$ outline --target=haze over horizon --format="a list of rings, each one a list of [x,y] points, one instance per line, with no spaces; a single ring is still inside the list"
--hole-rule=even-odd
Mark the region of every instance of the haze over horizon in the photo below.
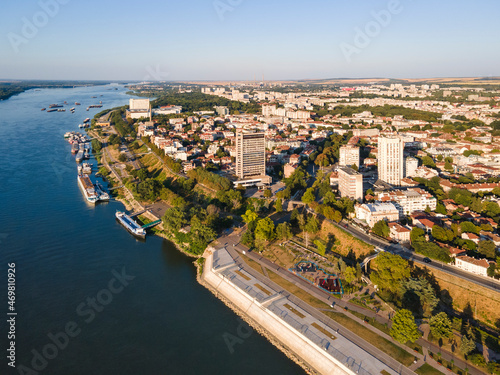
[[[6,3],[0,19],[1,79],[102,80],[138,81],[145,80],[191,81],[200,80],[262,80],[289,80],[330,79],[327,77],[372,78],[488,77],[499,76],[500,51],[496,38],[500,30],[496,18],[500,10],[500,3],[490,0],[474,2],[445,0],[437,3],[426,0],[415,2],[411,0],[361,1],[356,2],[317,0],[306,2],[224,0],[175,2],[161,2],[157,0],[139,2],[109,0],[104,6],[95,0],[79,3],[67,0],[39,0],[27,4]]]

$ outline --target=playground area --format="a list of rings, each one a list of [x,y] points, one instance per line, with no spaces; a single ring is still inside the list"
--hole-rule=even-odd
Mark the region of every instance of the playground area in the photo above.
[[[303,260],[296,263],[292,268],[288,269],[295,274],[303,278],[313,284],[319,287],[332,294],[343,294],[343,289],[342,284],[340,279],[337,275],[329,273],[324,270],[315,263],[310,261]]]

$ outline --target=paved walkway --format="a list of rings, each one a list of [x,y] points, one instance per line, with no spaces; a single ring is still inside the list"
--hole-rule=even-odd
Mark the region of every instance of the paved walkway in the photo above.
[[[246,247],[240,244],[238,236],[230,236],[225,239],[231,244],[231,242],[238,245],[234,247],[231,247],[232,255],[237,251],[245,251],[246,256],[257,262],[261,265],[277,274],[313,296],[323,301],[329,305],[333,303],[341,308],[346,307],[350,310],[360,313],[370,318],[376,319],[380,324],[386,324],[390,327],[391,321],[373,311],[335,297],[302,279],[285,269],[256,253],[252,252]],[[435,353],[442,352],[442,358],[449,362],[453,360],[455,365],[462,369],[468,368],[471,375],[480,375],[485,373],[451,354],[445,351],[421,337],[416,343],[422,346],[424,355],[417,355],[417,365],[419,361],[426,362],[441,371],[449,371],[432,359],[428,354],[428,349]],[[370,325],[366,325],[380,335],[385,335],[381,331]],[[418,354],[409,348],[405,348],[411,353]],[[352,314],[351,315],[362,322],[363,321]],[[391,337],[391,342],[395,342]]]
[[[404,375],[415,375],[415,373],[382,351],[360,337],[351,332],[335,321],[287,291],[252,268],[245,263],[230,244],[226,249],[234,260],[236,264],[260,282],[274,290],[282,290],[281,294],[316,319],[329,328],[350,341],[366,352],[375,357],[399,374]],[[274,268],[272,271],[277,272]]]

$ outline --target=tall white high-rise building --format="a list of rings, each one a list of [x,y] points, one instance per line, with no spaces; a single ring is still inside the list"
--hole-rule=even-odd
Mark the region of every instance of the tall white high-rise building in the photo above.
[[[353,169],[349,167],[340,167],[338,170],[339,190],[341,197],[348,197],[363,202],[363,175],[357,172]]]
[[[351,167],[353,165],[357,165],[355,166],[359,168],[360,162],[360,151],[359,147],[351,145],[348,145],[340,147],[339,152],[339,166],[347,166]]]
[[[385,136],[378,138],[378,169],[379,179],[393,185],[400,186],[404,171],[404,158],[403,160],[404,143],[402,139],[396,136]]]
[[[418,167],[418,159],[411,157],[407,157],[405,160],[405,168],[404,177],[410,177],[414,176]]]
[[[237,182],[245,186],[245,179],[248,186],[259,183],[270,183],[272,179],[268,176],[266,176],[265,133],[259,132],[249,132],[239,130],[236,134],[236,175],[241,180]]]

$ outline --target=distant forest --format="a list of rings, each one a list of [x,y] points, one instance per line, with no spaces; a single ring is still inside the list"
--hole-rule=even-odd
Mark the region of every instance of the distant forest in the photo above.
[[[252,114],[261,112],[261,106],[255,102],[245,103],[231,100],[213,95],[209,95],[195,92],[196,93],[169,93],[160,97],[152,102],[153,107],[157,106],[172,105],[179,105],[183,107],[183,112],[192,113],[196,111],[214,111],[214,106],[227,106],[232,115],[237,111]]]
[[[0,82],[0,100],[6,100],[12,96],[19,94],[23,92],[31,89],[42,88],[72,88],[75,86],[92,86],[109,84],[109,82],[99,81],[13,81],[11,82]]]

